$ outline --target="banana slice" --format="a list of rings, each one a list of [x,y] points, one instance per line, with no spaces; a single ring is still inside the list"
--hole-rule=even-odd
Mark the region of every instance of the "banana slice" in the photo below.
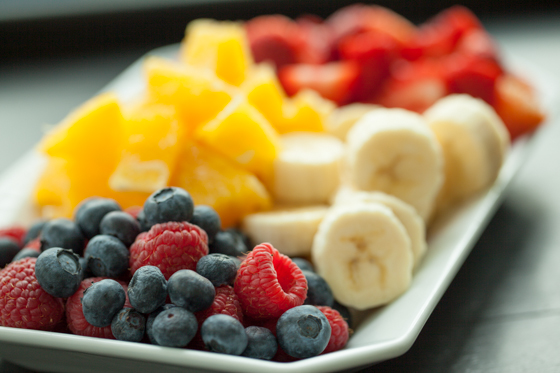
[[[347,137],[347,148],[348,170],[346,175],[351,185],[358,189],[372,191],[377,190],[393,195],[413,206],[424,220],[428,220],[432,211],[435,199],[443,182],[443,161],[441,148],[434,135],[420,115],[403,109],[391,109],[379,108],[365,115],[350,130]]]
[[[404,292],[411,283],[413,259],[410,239],[401,223],[389,208],[379,203],[360,204],[353,204],[336,206],[331,208],[320,225],[314,240],[312,250],[312,257],[317,273],[325,279],[332,289],[335,299],[342,304],[362,310],[389,303]]]
[[[280,204],[303,205],[309,205],[326,203],[338,187],[340,180],[340,171],[341,163],[344,152],[344,144],[334,136],[322,133],[302,132],[294,132],[281,136],[281,143],[282,149],[274,163],[274,174],[273,195],[275,200]]]
[[[354,203],[380,203],[391,209],[395,215],[403,225],[411,241],[411,248],[413,256],[413,266],[415,269],[425,255],[427,249],[426,232],[426,226],[423,220],[412,206],[393,196],[380,192],[375,192],[359,191],[353,190],[347,187],[341,187],[333,199],[333,204],[341,205],[346,205]]]
[[[248,236],[252,244],[256,245],[265,242],[269,242],[278,250],[282,253],[291,256],[308,256],[310,253],[314,237],[320,224],[327,212],[328,208],[326,205],[319,205],[307,207],[279,209],[271,211],[252,214],[245,217],[242,223],[242,229]]]
[[[496,178],[507,154],[510,142],[508,131],[491,106],[479,99],[474,98],[468,95],[452,95],[438,101],[423,114],[435,134],[442,148],[445,161],[445,181],[437,200],[438,210],[442,210],[451,205],[491,185]]]
[[[350,129],[361,117],[367,113],[380,107],[378,105],[359,103],[355,103],[347,105],[335,109],[329,116],[325,126],[327,131],[341,140],[346,141],[347,134]]]

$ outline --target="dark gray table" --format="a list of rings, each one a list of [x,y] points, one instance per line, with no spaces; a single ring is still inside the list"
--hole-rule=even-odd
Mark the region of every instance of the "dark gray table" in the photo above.
[[[402,356],[362,370],[374,372],[560,372],[560,228],[560,145],[560,120],[555,126],[545,129],[545,134],[514,182],[503,203],[430,318],[410,351]],[[0,65],[0,173],[40,139],[44,125],[57,123],[70,110],[89,98],[132,62],[146,52],[145,47],[114,52],[51,60],[35,60],[22,63]],[[549,72],[552,85],[560,81],[560,13],[548,15],[491,20],[485,24],[498,41],[504,52],[523,57],[533,65]],[[0,372],[23,372],[27,371],[5,362],[0,362]]]

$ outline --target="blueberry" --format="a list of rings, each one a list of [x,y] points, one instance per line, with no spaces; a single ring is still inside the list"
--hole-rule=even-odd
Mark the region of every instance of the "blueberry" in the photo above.
[[[173,304],[166,304],[160,307],[149,315],[146,321],[146,335],[147,333],[149,339],[152,344],[158,344],[154,337],[153,336],[152,329],[153,323],[156,317],[162,312],[169,309],[177,306]]]
[[[142,313],[148,314],[153,312],[165,303],[167,295],[167,281],[159,268],[154,266],[143,266],[135,272],[128,286],[128,295],[130,303],[135,309]]]
[[[40,234],[43,228],[47,221],[45,220],[40,220],[36,222],[27,230],[24,240],[24,246],[31,241],[37,238]]]
[[[241,355],[247,346],[248,342],[248,337],[242,324],[236,319],[228,315],[222,314],[216,314],[207,318],[203,323],[201,327],[201,334],[204,344],[210,351],[215,352],[234,355]]]
[[[237,272],[238,266],[233,257],[222,254],[210,254],[201,258],[196,265],[196,272],[210,280],[215,287],[218,287],[225,284],[233,285]]]
[[[12,260],[20,250],[20,247],[17,242],[10,238],[0,237],[0,270],[7,264],[11,262]]]
[[[118,340],[134,342],[140,342],[144,337],[146,320],[144,316],[136,310],[129,308],[122,308],[113,318],[111,325],[111,330],[114,337]]]
[[[352,315],[347,307],[339,303],[335,300],[333,304],[332,308],[338,311],[343,318],[347,323],[349,327],[352,327]]]
[[[190,221],[193,215],[194,205],[192,198],[188,192],[181,188],[175,187],[169,187],[157,191],[148,197],[144,204],[143,210],[145,222],[147,226],[152,226],[159,223],[163,223],[173,221]]]
[[[97,197],[91,197],[81,202],[76,211],[75,216],[75,220],[86,238],[90,239],[99,234],[100,234],[100,223],[103,217],[108,213],[114,211],[121,211],[122,209],[118,203],[113,199]]]
[[[181,307],[175,307],[162,311],[154,320],[151,328],[153,337],[158,345],[172,347],[184,347],[190,342],[197,332],[198,326],[197,320],[193,313]]]
[[[227,231],[239,237],[242,241],[245,246],[246,250],[246,251],[250,251],[252,246],[249,238],[245,233],[244,235],[243,231],[237,228],[229,228],[225,231]]]
[[[146,232],[149,231],[150,227],[151,226],[148,226],[145,220],[145,215],[143,210],[141,210],[138,214],[136,218],[139,224],[141,233],[142,232]]]
[[[277,323],[277,337],[279,345],[288,355],[297,358],[306,358],[319,355],[326,347],[330,339],[331,333],[331,327],[325,315],[315,307],[310,305],[302,305],[290,309],[280,316]]]
[[[194,208],[194,213],[192,218],[190,222],[198,226],[204,230],[207,234],[209,243],[212,243],[216,234],[220,231],[221,227],[221,221],[219,216],[215,210],[209,206],[203,205],[199,205]]]
[[[127,248],[120,240],[115,237],[106,235],[97,235],[90,240],[86,248],[85,257],[87,260],[88,268],[95,276],[104,277],[117,277],[125,272],[128,268],[129,262],[128,257],[129,253]]]
[[[73,251],[61,248],[50,248],[41,253],[37,259],[35,267],[35,275],[39,284],[46,292],[55,297],[64,298],[69,297],[74,294],[80,285],[81,280],[81,266],[79,262],[79,258]]]
[[[47,222],[44,226],[41,233],[41,252],[53,247],[58,247],[71,250],[80,255],[82,254],[85,244],[85,239],[79,227],[71,220],[63,218],[59,218]]]
[[[304,302],[304,304],[310,305],[327,306],[331,307],[333,305],[334,299],[331,288],[325,280],[320,276],[316,273],[305,270],[301,272],[305,275],[307,282],[308,286],[307,297]]]
[[[312,264],[307,260],[303,258],[298,257],[294,257],[290,259],[303,271],[304,270],[312,272],[314,272],[314,269]]]
[[[131,246],[140,232],[140,226],[137,220],[127,213],[122,211],[113,211],[106,214],[100,222],[100,233],[103,235],[109,235],[118,238],[127,248]]]
[[[21,250],[13,257],[12,262],[15,262],[21,259],[29,257],[36,258],[41,254],[37,251],[33,249],[27,248],[25,248]]]
[[[172,275],[168,281],[168,292],[171,302],[192,312],[197,312],[209,308],[213,303],[215,295],[215,288],[209,280],[192,270],[179,270]]]
[[[84,257],[80,257],[79,260],[82,269],[80,275],[82,280],[89,277],[93,277],[93,273],[89,270],[87,263],[87,259]]]
[[[227,256],[230,258],[234,261],[236,265],[236,269],[239,270],[239,268],[242,262],[241,261],[238,257],[234,256]]]
[[[275,336],[269,329],[262,327],[254,326],[250,326],[245,329],[248,339],[248,344],[242,355],[248,357],[267,360],[271,360],[277,352],[278,344]]]
[[[242,236],[232,230],[224,230],[226,231],[221,231],[216,234],[214,241],[209,247],[210,253],[219,253],[232,256],[240,256],[245,254],[248,250],[246,245]]]
[[[105,279],[94,283],[84,291],[82,301],[82,307],[84,316],[87,322],[94,326],[103,327],[110,325],[114,316],[123,308],[126,300],[126,295],[124,289],[117,281],[110,279]]]

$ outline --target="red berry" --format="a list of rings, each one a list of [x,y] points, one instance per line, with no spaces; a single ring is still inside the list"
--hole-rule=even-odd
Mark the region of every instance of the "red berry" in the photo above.
[[[107,278],[105,277],[94,277],[85,279],[81,282],[80,286],[76,292],[72,296],[67,299],[66,306],[66,317],[69,330],[73,333],[79,335],[110,339],[115,339],[112,333],[110,325],[102,328],[93,326],[86,321],[83,313],[81,300],[83,296],[83,292],[94,283]],[[132,308],[129,302],[127,294],[124,308]],[[128,286],[123,281],[118,281],[123,287],[126,294]]]
[[[130,248],[130,256],[129,263],[132,276],[138,268],[147,265],[157,266],[168,280],[173,273],[179,270],[184,269],[196,270],[196,265],[199,259],[208,254],[208,239],[206,233],[200,228],[192,224],[185,222],[170,222],[155,225],[145,234],[140,234]]]
[[[0,237],[5,237],[14,239],[20,246],[21,247],[27,231],[25,228],[18,226],[11,226],[11,227],[0,229]]]
[[[0,326],[51,331],[61,319],[64,313],[64,305],[61,299],[53,297],[42,289],[35,276],[35,268],[36,258],[26,258],[10,264],[0,271]]]
[[[331,327],[331,336],[328,345],[322,353],[323,354],[340,350],[345,346],[348,340],[349,336],[349,329],[347,323],[337,310],[335,310],[327,306],[317,306],[318,309],[326,316]]]
[[[256,319],[248,317],[244,317],[244,326],[246,327],[253,326],[257,326],[266,328],[270,330],[275,337],[276,335],[276,329],[278,318],[266,319]]]
[[[245,315],[255,318],[276,318],[289,309],[303,304],[307,294],[307,282],[302,272],[290,258],[280,253],[271,245],[266,242],[255,247],[248,255],[239,268],[237,277],[234,284],[234,288],[240,300]]]
[[[34,250],[40,253],[41,253],[40,247],[41,247],[40,237],[37,237],[26,244],[24,248],[26,248]]]

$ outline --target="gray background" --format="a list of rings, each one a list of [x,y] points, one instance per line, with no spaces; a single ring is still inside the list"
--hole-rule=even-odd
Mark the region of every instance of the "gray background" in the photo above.
[[[560,160],[560,123],[558,119],[544,134],[509,191],[503,203],[427,323],[418,339],[409,352],[402,356],[363,370],[375,372],[560,372],[560,243],[560,173],[558,167]],[[153,46],[137,45],[118,50],[86,53],[48,58],[27,59],[20,61],[0,61],[0,173],[38,142],[45,124],[56,124],[72,109],[92,96],[120,72]],[[497,40],[504,53],[522,57],[538,68],[549,72],[550,84],[560,85],[560,13],[545,14],[484,19],[485,25]],[[0,364],[0,372],[26,372],[3,360]]]

